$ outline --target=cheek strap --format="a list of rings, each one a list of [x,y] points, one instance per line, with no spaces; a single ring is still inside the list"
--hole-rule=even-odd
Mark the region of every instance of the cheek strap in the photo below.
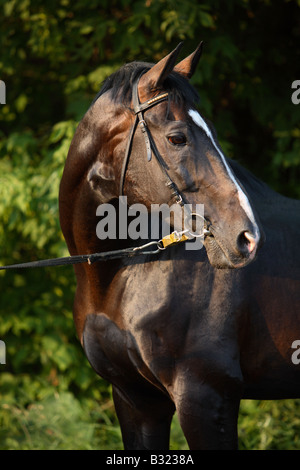
[[[119,193],[122,197],[126,172],[131,152],[133,139],[138,124],[144,136],[147,156],[147,162],[152,160],[152,150],[164,174],[166,181],[166,185],[171,191],[172,197],[174,197],[177,203],[183,206],[184,203],[176,185],[172,180],[168,174],[165,163],[158,151],[150,131],[144,118],[144,112],[150,108],[163,101],[168,99],[168,93],[166,92],[146,101],[145,103],[140,104],[138,93],[138,80],[133,83],[132,95],[133,109],[136,118],[130,132],[121,171],[120,182],[120,188]]]

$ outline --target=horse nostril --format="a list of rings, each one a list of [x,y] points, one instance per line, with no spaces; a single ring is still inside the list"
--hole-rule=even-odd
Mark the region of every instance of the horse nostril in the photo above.
[[[237,243],[239,250],[244,253],[249,254],[250,254],[256,249],[257,245],[257,241],[255,237],[248,231],[244,231],[238,236]]]

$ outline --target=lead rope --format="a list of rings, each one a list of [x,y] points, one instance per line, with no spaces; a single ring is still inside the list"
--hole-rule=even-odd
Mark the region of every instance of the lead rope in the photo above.
[[[140,255],[154,255],[171,246],[185,241],[190,239],[186,234],[188,230],[180,232],[175,231],[158,241],[153,241],[140,246],[105,252],[82,255],[78,255],[29,262],[4,266],[0,266],[0,270],[32,268],[73,265],[83,263],[87,263],[90,265],[96,262],[122,258],[127,257],[134,257]],[[156,244],[157,250],[146,250]],[[194,236],[196,235],[190,234],[190,235]]]

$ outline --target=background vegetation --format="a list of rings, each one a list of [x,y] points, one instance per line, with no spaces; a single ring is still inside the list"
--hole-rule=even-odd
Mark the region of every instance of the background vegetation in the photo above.
[[[172,0],[52,0],[0,0],[0,78],[6,82],[7,104],[0,107],[0,264],[67,255],[58,220],[58,187],[69,145],[77,124],[106,77],[124,63],[133,60],[157,61],[175,47],[180,40],[185,40],[184,55],[192,52],[201,39],[205,42],[204,56],[193,80],[201,95],[201,110],[216,126],[220,140],[228,156],[237,159],[275,189],[291,197],[300,198],[300,107],[291,103],[292,82],[300,77],[300,1],[238,0],[185,0],[179,3]],[[75,282],[72,267],[0,273],[0,337],[7,345],[7,364],[0,367],[0,449],[122,449],[118,425],[114,415],[109,386],[92,371],[84,356],[76,336],[71,313]],[[300,449],[300,401],[290,400],[281,402],[244,401],[240,416],[240,448],[245,449]],[[175,421],[172,437],[172,449],[187,447]]]

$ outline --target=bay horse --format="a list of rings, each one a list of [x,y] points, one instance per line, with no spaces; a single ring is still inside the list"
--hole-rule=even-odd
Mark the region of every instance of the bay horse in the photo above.
[[[136,244],[136,240],[116,238],[101,240],[96,236],[97,207],[108,202],[116,207],[119,195],[126,195],[128,206],[141,202],[149,211],[151,205],[185,201],[190,205],[204,204],[205,232],[203,250],[187,250],[184,242],[158,253],[75,266],[77,286],[74,303],[74,319],[78,336],[88,360],[97,373],[112,384],[114,403],[125,449],[168,449],[171,421],[175,410],[190,449],[238,449],[237,421],[241,399],[279,399],[300,397],[300,365],[292,361],[293,343],[300,338],[300,202],[279,195],[236,162],[225,157],[218,142],[214,128],[197,110],[198,94],[190,83],[201,54],[202,44],[189,56],[177,63],[180,46],[155,64],[135,62],[124,65],[107,79],[77,128],[69,150],[61,182],[59,199],[61,228],[71,255],[113,250]]]

